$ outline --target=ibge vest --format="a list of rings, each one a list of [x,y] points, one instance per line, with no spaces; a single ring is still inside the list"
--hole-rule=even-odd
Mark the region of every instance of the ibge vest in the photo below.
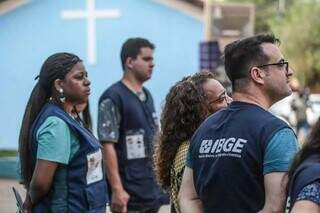
[[[214,114],[205,121],[196,132],[192,140],[191,147],[191,152],[193,159],[193,171],[195,188],[203,204],[205,212],[220,212],[231,213],[243,212],[248,213],[253,212],[257,212],[263,208],[265,200],[263,173],[263,160],[265,150],[270,140],[276,132],[283,128],[289,127],[288,125],[268,112],[256,105],[242,102],[233,102],[229,107]]]
[[[30,134],[29,147],[31,155],[31,159],[33,170],[35,166],[37,153],[37,145],[36,134],[38,129],[45,120],[50,116],[55,116],[65,121],[68,126],[73,133],[78,136],[78,139],[80,143],[80,147],[74,156],[66,166],[67,170],[67,198],[68,212],[73,213],[83,212],[94,213],[104,213],[106,210],[106,205],[108,201],[107,192],[107,187],[104,172],[104,168],[102,159],[101,146],[96,138],[86,129],[64,111],[55,104],[47,103],[42,109],[32,126]],[[50,199],[48,195],[39,202],[34,208],[33,212],[38,213],[50,212]]]
[[[153,172],[152,165],[153,143],[154,135],[158,128],[156,120],[156,116],[152,97],[149,91],[145,88],[143,88],[146,95],[146,101],[140,101],[137,95],[130,90],[121,82],[118,82],[114,84],[103,93],[99,101],[100,102],[107,98],[112,100],[115,105],[120,111],[121,117],[119,132],[119,139],[115,146],[118,158],[119,170],[123,186],[130,196],[128,208],[138,210],[142,208],[159,206],[166,202],[167,196],[162,193],[157,183]]]

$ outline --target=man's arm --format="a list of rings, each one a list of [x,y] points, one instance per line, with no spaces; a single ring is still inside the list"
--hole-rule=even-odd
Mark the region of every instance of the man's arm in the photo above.
[[[112,192],[111,203],[111,207],[112,211],[121,212],[127,212],[127,204],[129,199],[129,195],[124,189],[121,180],[119,170],[118,160],[117,155],[114,144],[118,142],[119,136],[120,119],[121,119],[120,113],[118,109],[114,104],[111,99],[105,99],[99,104],[98,117],[98,136],[103,146],[103,152],[105,163],[105,169],[109,183]]]
[[[283,213],[285,208],[285,202],[286,198],[285,187],[287,183],[287,178],[285,174],[287,174],[284,172],[272,172],[274,173],[269,173],[264,176],[265,196],[265,204],[263,208],[260,212],[261,213]]]
[[[202,204],[198,196],[194,186],[193,175],[193,170],[190,168],[186,166],[184,172],[180,189],[178,197],[180,208],[182,213],[199,213],[203,212],[203,209]]]
[[[284,212],[286,196],[285,192],[285,188],[287,184],[287,179],[286,174],[289,168],[290,163],[293,157],[298,150],[298,145],[296,137],[291,128],[285,128],[278,131],[272,138],[268,144],[264,155],[263,170],[264,177],[265,195],[265,204],[261,212]]]
[[[127,204],[129,200],[129,195],[124,189],[121,180],[119,172],[119,168],[118,164],[117,155],[114,146],[115,145],[111,142],[103,144],[104,154],[106,169],[107,177],[109,181],[111,188],[112,192],[111,207],[112,210],[118,212],[127,212]]]
[[[292,213],[319,213],[320,211],[320,207],[317,203],[307,200],[300,200],[295,203],[291,212]]]

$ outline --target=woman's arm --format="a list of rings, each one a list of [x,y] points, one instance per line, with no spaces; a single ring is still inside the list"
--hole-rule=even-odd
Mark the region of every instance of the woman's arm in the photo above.
[[[180,208],[182,213],[202,213],[203,209],[201,201],[198,196],[194,186],[193,175],[193,170],[190,168],[186,166],[185,169],[182,180],[182,182],[179,193],[178,197]]]
[[[45,160],[37,159],[35,168],[29,188],[29,193],[31,200],[32,203],[35,204],[41,200],[45,195],[47,195],[50,190],[54,177],[55,172],[58,166],[58,164],[57,163]]]
[[[311,201],[305,200],[301,200],[296,202],[295,203],[291,212],[292,213],[320,213],[320,206],[317,204]]]
[[[320,183],[318,180],[304,187],[299,193],[297,197],[296,201],[293,206],[292,213],[320,213]]]

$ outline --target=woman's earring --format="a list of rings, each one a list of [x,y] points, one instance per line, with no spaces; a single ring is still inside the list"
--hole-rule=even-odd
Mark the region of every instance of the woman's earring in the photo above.
[[[64,92],[62,88],[61,88],[58,90],[59,94],[59,98],[62,103],[65,103],[65,97]]]

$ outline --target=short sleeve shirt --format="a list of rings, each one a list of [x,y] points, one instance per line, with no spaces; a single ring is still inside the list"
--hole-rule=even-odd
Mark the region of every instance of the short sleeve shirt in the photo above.
[[[121,117],[119,109],[115,105],[111,99],[104,99],[100,104],[98,110],[98,137],[100,141],[105,142],[117,142],[119,138],[119,130]]]
[[[296,202],[299,201],[303,200],[307,200],[317,204],[318,205],[320,205],[320,184],[319,180],[318,180],[304,187],[300,192],[297,197]]]
[[[37,155],[37,159],[40,159],[55,162],[59,164],[54,177],[52,189],[50,192],[50,200],[51,212],[67,212],[67,185],[66,181],[67,177],[67,166],[74,155],[80,148],[80,144],[77,138],[74,134],[69,128],[67,124],[61,119],[54,116],[49,116],[39,128],[36,135],[38,143]]]
[[[299,148],[297,140],[294,133],[292,129],[288,128],[284,128],[276,133],[268,144],[264,156],[263,169],[263,173],[264,175],[268,173],[275,172],[284,172],[288,171],[291,161],[293,157],[298,150]]]
[[[54,116],[49,116],[45,121],[39,128],[36,135],[38,143],[37,155],[37,159],[41,159],[55,162],[67,165],[75,153],[79,148],[79,143],[74,134],[70,130],[67,124],[63,120],[59,118]]]

